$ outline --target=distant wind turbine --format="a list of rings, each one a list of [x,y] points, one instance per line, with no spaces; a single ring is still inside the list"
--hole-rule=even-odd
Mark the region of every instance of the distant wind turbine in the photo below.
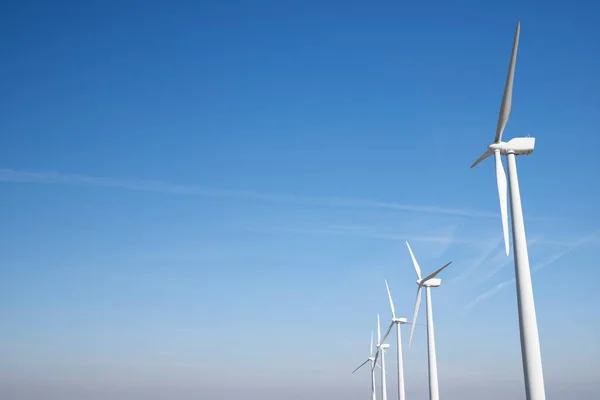
[[[535,146],[535,138],[531,137],[514,138],[506,142],[502,142],[502,135],[509,118],[512,104],[512,94],[520,31],[520,23],[518,20],[516,29],[506,83],[502,100],[494,142],[488,146],[488,150],[472,164],[471,168],[493,154],[495,158],[495,166],[506,255],[509,255],[509,242],[507,204],[507,180],[501,158],[502,154],[506,156],[508,167],[508,179],[510,194],[511,215],[513,235],[513,250],[514,256],[522,359],[527,400],[546,400],[541,353],[528,253],[515,155],[531,155]]]
[[[371,363],[371,394],[372,400],[376,400],[376,396],[375,373],[375,363],[376,365],[375,359],[373,356],[373,331],[371,331],[370,351],[369,356],[366,360],[355,369],[352,373],[354,373],[368,363]]]
[[[406,324],[408,319],[404,318],[397,318],[395,313],[395,309],[392,297],[387,280],[385,280],[386,287],[392,314],[392,319],[390,324],[387,330],[383,336],[382,341],[385,341],[391,330],[394,325],[396,325],[397,331],[397,354],[398,376],[398,400],[405,400],[405,392],[404,373],[402,349],[401,325]]]
[[[379,314],[377,314],[377,349],[374,360],[374,363],[376,363],[380,353],[381,353],[381,380],[382,400],[387,400],[387,388],[385,362],[385,352],[390,346],[389,344],[385,344],[381,339],[380,318]]]
[[[417,261],[408,242],[406,242],[414,267],[418,279],[417,282],[418,287],[413,317],[409,343],[409,347],[412,342],[420,305],[422,287],[425,287],[426,291],[427,336],[428,352],[429,387],[430,400],[439,400],[439,392],[437,366],[432,307],[431,300],[431,288],[441,286],[441,279],[435,277],[444,269],[451,264],[451,261],[423,279],[421,277],[421,271]]]

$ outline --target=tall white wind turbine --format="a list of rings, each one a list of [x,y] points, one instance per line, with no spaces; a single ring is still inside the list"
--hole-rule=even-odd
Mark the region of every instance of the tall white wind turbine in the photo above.
[[[371,331],[370,351],[369,356],[366,361],[359,365],[352,373],[354,373],[362,367],[368,363],[371,363],[371,396],[372,400],[376,400],[376,396],[375,373],[375,369],[376,361],[373,355],[373,331]]]
[[[408,242],[406,242],[416,273],[418,279],[417,282],[418,287],[415,305],[409,342],[409,346],[411,345],[417,320],[421,297],[421,290],[424,286],[426,290],[427,335],[428,354],[429,388],[430,400],[439,400],[439,392],[437,366],[432,307],[431,300],[431,288],[441,286],[441,279],[436,277],[441,271],[451,264],[451,261],[423,279],[421,277],[421,271],[417,261]]]
[[[375,365],[381,352],[381,380],[382,400],[387,400],[387,388],[385,362],[385,351],[390,347],[389,344],[385,344],[381,339],[380,318],[378,313],[377,316],[377,349],[374,360]]]
[[[513,46],[494,142],[488,146],[488,150],[472,164],[471,168],[493,154],[495,158],[495,165],[506,255],[509,251],[507,202],[507,179],[501,159],[502,154],[506,156],[508,165],[508,184],[510,192],[510,198],[516,283],[522,359],[527,400],[545,400],[545,392],[541,353],[528,253],[515,156],[532,154],[535,144],[535,138],[529,137],[514,138],[506,142],[502,142],[502,135],[510,115],[515,68],[520,32],[520,23],[518,20],[514,39]]]
[[[395,309],[393,301],[387,280],[385,280],[386,287],[392,314],[392,319],[390,324],[387,330],[383,336],[382,341],[385,341],[390,332],[394,325],[396,325],[397,331],[397,354],[398,376],[398,400],[405,400],[405,393],[404,370],[403,363],[402,346],[401,325],[406,324],[408,319],[404,318],[397,318],[395,313]]]

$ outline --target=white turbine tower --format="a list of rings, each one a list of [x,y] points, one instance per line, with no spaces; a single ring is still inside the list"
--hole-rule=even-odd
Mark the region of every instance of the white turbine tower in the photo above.
[[[352,373],[354,373],[357,371],[366,364],[370,362],[371,364],[371,394],[372,400],[376,400],[376,396],[375,375],[375,363],[376,365],[375,359],[373,356],[373,331],[371,331],[370,351],[369,356],[366,361],[365,361],[355,369]]]
[[[409,345],[411,345],[417,320],[421,297],[421,288],[425,286],[426,292],[427,333],[428,355],[429,386],[430,400],[439,400],[439,392],[435,343],[432,306],[431,301],[431,288],[441,286],[441,279],[435,277],[444,269],[451,264],[451,261],[423,279],[421,277],[421,270],[409,244],[406,242],[418,279],[417,282],[418,286],[410,336]]]
[[[542,363],[537,323],[525,231],[515,156],[532,154],[535,144],[535,138],[529,137],[514,138],[506,142],[502,142],[502,135],[510,115],[515,68],[520,32],[520,22],[517,23],[513,46],[494,142],[488,146],[488,150],[477,160],[472,164],[471,169],[486,158],[493,154],[495,158],[495,166],[506,254],[508,255],[509,249],[507,203],[507,179],[501,159],[502,154],[507,157],[513,237],[513,247],[521,344],[522,359],[527,400],[545,400],[545,392]]]
[[[382,400],[387,400],[387,388],[386,375],[387,375],[385,367],[385,351],[390,347],[389,344],[385,344],[381,339],[380,318],[378,313],[377,316],[377,346],[376,344],[377,349],[374,360],[374,364],[376,364],[378,358],[381,350],[381,380]]]
[[[391,330],[394,325],[396,325],[397,331],[397,354],[398,376],[398,400],[405,400],[405,391],[404,374],[403,361],[402,348],[401,325],[406,324],[408,319],[404,318],[397,318],[395,313],[395,309],[393,301],[387,280],[385,280],[386,287],[392,314],[392,319],[390,324],[387,330],[383,336],[382,341],[385,341]]]

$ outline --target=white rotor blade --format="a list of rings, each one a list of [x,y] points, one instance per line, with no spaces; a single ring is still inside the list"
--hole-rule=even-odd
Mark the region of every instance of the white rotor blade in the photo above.
[[[518,20],[514,40],[513,47],[505,87],[499,115],[497,129],[495,137],[495,142],[501,142],[503,131],[507,123],[511,111],[513,86],[516,61],[520,31],[520,23]]]
[[[351,372],[354,373],[357,371],[366,364],[372,360],[367,359],[367,360],[360,365],[353,371]]]
[[[392,313],[392,317],[395,318],[395,309],[391,294],[387,280],[384,280],[385,282],[386,287],[389,300]]]
[[[382,338],[382,342],[386,342],[385,341],[387,337],[391,331],[395,323],[392,321],[389,326]]]
[[[496,150],[494,154],[495,156],[495,163],[496,175],[500,205],[501,216],[503,233],[505,248],[506,255],[509,256],[509,238],[508,225],[507,202],[507,180],[504,168],[503,168],[500,151]]]
[[[375,354],[375,356],[373,360],[373,363],[372,367],[374,370],[374,367],[378,359],[379,355],[379,353],[380,349],[378,348]]]
[[[407,246],[411,256],[412,260],[417,276],[420,281],[421,278],[421,271],[417,261],[408,242],[406,242]]]
[[[493,152],[489,150],[488,150],[473,163],[470,168],[472,168],[474,167],[487,158],[493,154]]]
[[[378,313],[377,316],[377,343],[379,347],[381,344],[381,335],[380,322],[380,318]]]
[[[370,347],[370,351],[369,356],[372,357],[373,355],[373,331],[372,329],[371,334]]]
[[[376,367],[380,367],[378,368],[382,370],[382,368],[379,364],[375,364],[378,366]],[[388,373],[388,372],[386,371],[385,373],[387,377]]]
[[[421,281],[421,285],[422,285],[427,281],[435,277],[436,276],[443,270],[453,262],[451,261],[446,264],[431,274],[429,275]],[[414,323],[414,320],[413,321]]]
[[[411,345],[412,341],[416,324],[419,309],[420,305],[421,293],[421,286],[418,286],[417,294],[416,299],[414,311],[413,315],[412,324],[409,342],[409,348]]]

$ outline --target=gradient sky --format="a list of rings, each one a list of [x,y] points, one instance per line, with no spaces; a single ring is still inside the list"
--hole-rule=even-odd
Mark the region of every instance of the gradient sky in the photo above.
[[[399,314],[410,317],[417,285],[404,240],[409,240],[425,273],[453,260],[441,276],[444,284],[433,293],[441,392],[446,399],[524,399],[512,257],[504,256],[492,160],[468,169],[493,138],[517,17],[522,23],[512,114],[504,138],[530,134],[537,138],[535,153],[518,161],[547,387],[554,400],[600,397],[598,294],[586,283],[600,278],[599,151],[600,102],[598,5],[588,2],[434,2],[276,0],[216,1],[21,1],[0,3],[0,397],[7,400],[156,399],[362,399],[369,395],[369,372],[349,373],[368,356],[369,337],[379,311],[386,325],[390,316],[383,279],[388,278]],[[426,329],[419,325],[412,348],[406,351],[407,393],[426,398]],[[389,357],[390,396],[394,396],[394,357]]]

